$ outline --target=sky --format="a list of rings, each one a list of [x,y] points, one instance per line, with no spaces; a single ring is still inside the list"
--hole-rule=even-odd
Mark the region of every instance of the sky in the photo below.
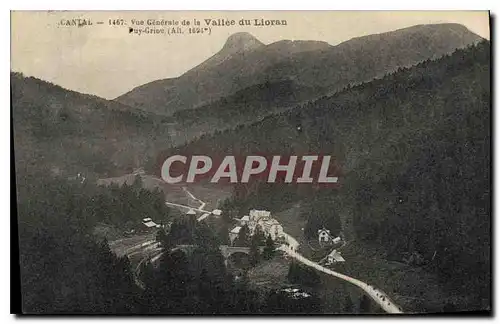
[[[135,87],[155,80],[176,77],[202,62],[220,50],[229,36],[237,32],[249,32],[262,42],[266,44],[285,39],[296,40],[314,40],[325,41],[333,45],[355,37],[385,32],[419,24],[442,23],[458,23],[484,38],[489,39],[489,17],[487,11],[244,11],[143,11],[139,12],[127,11],[91,11],[87,12],[61,11],[40,12],[32,11],[18,11],[11,14],[11,70],[52,82],[68,89],[112,99],[131,90]],[[180,21],[198,19],[204,27],[204,19],[235,19],[236,26],[212,26],[211,34],[155,35],[142,35],[128,34],[132,20],[162,19]],[[239,19],[287,20],[287,26],[238,26]],[[61,26],[61,21],[75,18],[90,19],[94,24],[86,27]],[[128,26],[109,25],[109,19],[124,19]],[[97,25],[96,21],[104,21],[103,25]]]

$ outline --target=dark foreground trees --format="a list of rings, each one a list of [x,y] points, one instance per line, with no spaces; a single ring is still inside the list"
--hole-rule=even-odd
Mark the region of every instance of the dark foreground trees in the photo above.
[[[21,199],[19,203],[20,262],[23,312],[34,314],[137,314],[145,313],[172,314],[254,313],[259,311],[261,306],[255,292],[246,285],[234,281],[232,276],[226,272],[223,258],[218,249],[217,239],[206,225],[190,226],[184,222],[177,223],[172,235],[159,235],[158,239],[165,243],[166,251],[173,244],[178,244],[183,234],[188,233],[187,240],[198,247],[189,254],[179,251],[165,254],[156,267],[148,263],[141,275],[146,290],[140,289],[135,283],[129,260],[125,257],[119,258],[111,252],[105,240],[99,241],[91,232],[98,219],[86,209],[95,197],[93,189],[73,185],[67,181],[50,179],[38,184],[44,190],[31,191],[31,200]],[[132,202],[124,196],[112,196],[117,204],[126,204]],[[105,208],[99,212],[107,213]]]
[[[134,284],[128,258],[117,258],[110,250],[106,241],[99,241],[91,234],[93,227],[98,222],[98,217],[91,207],[96,189],[75,185],[59,179],[41,179],[38,183],[31,188],[29,201],[20,194],[18,206],[22,307],[24,312],[49,314],[62,313],[95,313],[99,314],[112,313],[128,313],[137,311],[135,299],[139,290]]]
[[[312,287],[317,286],[320,282],[320,278],[318,274],[315,270],[308,267],[303,266],[295,262],[292,262],[289,267],[289,270],[287,278],[290,283],[295,284],[299,284]]]

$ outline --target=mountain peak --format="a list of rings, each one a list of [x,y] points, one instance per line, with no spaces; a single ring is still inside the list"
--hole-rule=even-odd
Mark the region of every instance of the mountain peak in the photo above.
[[[255,49],[264,45],[263,43],[259,41],[259,40],[249,33],[245,32],[240,32],[230,35],[222,49],[223,52],[228,52],[232,53]]]
[[[200,69],[212,67],[216,66],[238,54],[257,49],[265,45],[249,33],[245,32],[238,32],[229,36],[221,50],[213,56],[207,60],[196,67],[194,69]],[[193,69],[189,71],[187,73],[191,72]]]

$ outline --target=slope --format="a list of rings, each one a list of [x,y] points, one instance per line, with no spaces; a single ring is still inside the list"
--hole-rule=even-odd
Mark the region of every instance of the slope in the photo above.
[[[17,176],[40,172],[47,174],[69,175],[74,176],[78,173],[108,175],[119,174],[141,165],[146,156],[160,147],[166,148],[169,144],[168,126],[157,116],[97,97],[74,92],[35,78],[26,78],[16,73],[11,73],[11,88],[14,144]]]
[[[467,309],[485,309],[490,307],[490,158],[491,113],[490,106],[490,43],[485,41],[475,46],[456,52],[435,61],[426,61],[412,68],[404,68],[383,78],[348,88],[332,96],[324,97],[292,110],[269,117],[258,123],[205,137],[166,154],[246,155],[263,153],[299,155],[314,152],[326,152],[336,156],[338,164],[342,167],[341,188],[333,190],[318,190],[315,195],[324,196],[335,208],[322,211],[325,218],[339,217],[344,232],[349,240],[358,240],[382,247],[390,258],[401,261],[409,255],[419,255],[428,270],[436,273],[456,295],[467,295]],[[274,189],[253,193],[254,204],[262,202],[258,207],[279,210],[284,207],[283,185],[276,185]]]
[[[239,33],[230,37],[222,49],[211,58],[177,78],[154,81],[136,88],[115,99],[119,102],[148,111],[166,115],[170,115],[179,110],[190,109],[226,96],[253,85],[285,80],[290,80],[307,87],[319,87],[327,89],[331,92],[339,90],[349,84],[367,81],[403,66],[409,66],[430,58],[435,58],[478,41],[482,38],[467,30],[464,26],[456,24],[439,24],[435,25],[421,25],[381,34],[361,37],[350,40],[336,46],[332,46],[324,42],[310,41],[279,41],[266,46],[247,33]]]

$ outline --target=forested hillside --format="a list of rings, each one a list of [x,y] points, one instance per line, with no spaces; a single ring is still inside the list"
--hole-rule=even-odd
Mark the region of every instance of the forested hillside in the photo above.
[[[210,103],[196,108],[177,111],[171,116],[167,118],[172,124],[177,131],[172,137],[172,140],[181,145],[194,139],[204,134],[210,134],[214,132],[233,128],[239,125],[253,123],[269,115],[290,109],[297,105],[322,95],[326,90],[320,87],[311,87],[301,86],[292,81],[287,80],[285,81],[267,82],[248,87],[233,94]]]
[[[20,194],[17,210],[19,222],[20,251],[19,258],[22,313],[30,314],[208,314],[309,313],[320,310],[317,298],[298,304],[296,300],[283,297],[276,301],[271,294],[263,300],[257,291],[251,287],[247,279],[237,281],[227,269],[218,247],[220,239],[207,224],[196,222],[196,218],[175,220],[169,233],[159,231],[158,239],[165,251],[155,267],[146,261],[139,279],[145,284],[142,288],[137,285],[134,273],[135,268],[127,256],[120,257],[111,251],[106,240],[99,241],[93,234],[94,227],[101,221],[125,230],[141,223],[142,217],[146,215],[160,222],[171,220],[170,211],[164,204],[161,193],[140,188],[140,183],[109,188],[48,177],[24,186],[30,194],[24,191]],[[197,247],[192,254],[187,255],[180,251],[171,250],[176,244],[195,243]]]
[[[326,152],[335,156],[343,171],[340,190],[317,191],[317,195],[327,195],[335,204],[334,210],[324,211],[331,217],[338,217],[350,240],[360,240],[381,246],[396,260],[415,252],[423,256],[427,265],[445,281],[454,282],[458,293],[476,296],[477,306],[488,304],[490,279],[490,114],[490,42],[484,41],[475,46],[460,50],[435,61],[429,60],[410,68],[403,68],[381,79],[347,88],[337,94],[314,101],[287,112],[265,118],[262,122],[201,138],[189,144],[176,149],[174,153],[220,156],[225,154],[248,155],[253,153],[284,154],[300,154],[314,152]],[[273,196],[268,187],[265,196],[272,208],[279,209],[283,200],[268,198]],[[282,195],[281,185],[276,185],[274,191]]]
[[[141,224],[143,214],[166,222],[169,218],[169,209],[163,204],[163,195],[158,192],[151,192],[141,188],[139,184],[108,189],[94,184],[57,178],[48,175],[34,180],[24,178],[17,182],[18,192],[17,207],[19,242],[19,261],[21,281],[22,311],[29,314],[83,313],[122,313],[139,312],[140,291],[134,283],[129,260],[125,257],[117,257],[109,248],[106,241],[100,241],[93,234],[96,224],[103,223],[114,226],[122,231]]]
[[[11,73],[11,87],[13,126],[17,177],[32,173],[48,173],[59,176],[75,176],[79,174],[119,175],[142,165],[147,155],[170,146],[169,127],[162,119],[152,114],[94,96],[74,92],[32,77],[28,78],[18,73]]]

